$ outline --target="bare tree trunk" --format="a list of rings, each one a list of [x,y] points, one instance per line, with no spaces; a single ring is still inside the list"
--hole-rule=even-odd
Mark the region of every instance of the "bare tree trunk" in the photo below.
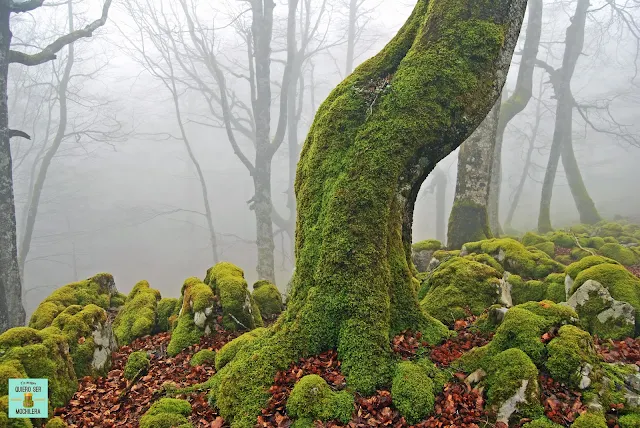
[[[584,33],[589,5],[589,0],[578,0],[576,11],[570,24],[566,31],[564,56],[561,68],[555,70],[546,64],[541,64],[550,75],[557,101],[554,133],[542,190],[538,223],[538,230],[543,233],[552,230],[550,208],[554,184],[560,157],[564,150],[564,145],[572,145],[572,116],[574,101],[571,91],[571,82],[577,62],[584,46]],[[569,158],[568,163],[572,164]]]
[[[494,153],[495,137],[500,109],[500,100],[498,100],[488,115],[476,130],[461,146],[458,158],[458,172],[454,204],[449,218],[448,235],[447,241],[449,248],[459,249],[465,243],[493,237],[489,226],[488,207]]]
[[[436,239],[440,241],[441,243],[446,244],[446,221],[445,208],[446,198],[447,176],[445,172],[437,166],[434,170],[434,179],[436,198]]]
[[[353,70],[355,53],[356,35],[357,14],[358,10],[358,0],[350,0],[349,7],[348,35],[347,38],[347,47],[346,68],[345,66],[346,75],[350,75]]]
[[[68,44],[68,55],[63,74],[58,84],[57,92],[59,103],[59,117],[58,128],[51,147],[47,150],[42,160],[38,174],[31,193],[31,198],[28,202],[28,209],[24,232],[19,250],[19,256],[18,258],[21,278],[24,278],[24,266],[29,253],[36,221],[40,200],[49,168],[53,159],[57,152],[64,138],[66,131],[68,115],[67,102],[67,91],[71,73],[75,60],[74,43]],[[74,31],[73,6],[71,0],[68,3],[68,29],[70,33]]]
[[[24,325],[26,316],[25,310],[22,302],[22,290],[17,253],[16,230],[16,219],[13,188],[12,165],[10,142],[11,137],[8,125],[8,76],[9,54],[11,40],[9,0],[0,0],[0,137],[1,141],[0,152],[0,333],[12,327]]]
[[[602,220],[602,219],[584,183],[573,149],[572,138],[569,138],[563,146],[561,156],[563,166],[570,189],[579,214],[581,223],[588,224],[594,224]]]
[[[503,234],[499,217],[500,193],[502,178],[502,164],[501,159],[503,143],[503,134],[498,133],[495,135],[494,150],[492,160],[492,170],[489,187],[489,196],[487,209],[489,221],[489,226],[491,231],[494,236],[499,236]]]

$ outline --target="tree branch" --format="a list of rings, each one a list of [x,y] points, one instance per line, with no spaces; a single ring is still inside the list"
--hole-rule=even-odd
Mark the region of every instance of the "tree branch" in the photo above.
[[[105,24],[108,16],[108,13],[112,0],[105,0],[102,12],[102,16],[82,29],[74,31],[66,35],[60,37],[39,52],[31,55],[22,52],[11,50],[9,52],[9,63],[19,63],[28,66],[35,66],[56,59],[56,53],[66,46],[82,38],[92,37],[94,31]],[[40,1],[38,0],[31,0],[25,3],[30,3]]]
[[[20,137],[24,138],[28,140],[31,140],[31,137],[25,132],[20,130],[10,129],[9,132],[9,137],[11,138],[16,137]]]
[[[9,8],[10,12],[15,13],[19,13],[31,11],[36,9],[42,6],[45,0],[29,0],[27,1],[21,2],[9,1]]]

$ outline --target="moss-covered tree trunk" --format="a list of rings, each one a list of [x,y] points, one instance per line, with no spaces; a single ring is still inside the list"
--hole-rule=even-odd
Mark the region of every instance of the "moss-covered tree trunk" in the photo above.
[[[549,74],[554,90],[557,102],[554,134],[542,190],[538,223],[539,232],[547,232],[552,230],[550,211],[551,201],[558,165],[561,156],[573,196],[582,222],[591,224],[595,223],[601,219],[592,200],[589,196],[581,176],[573,150],[572,133],[572,118],[575,102],[571,90],[571,80],[584,45],[584,35],[587,15],[590,2],[586,0],[579,0],[576,7],[576,12],[566,32],[564,57],[561,68],[556,70],[547,64],[541,64]]]
[[[266,393],[276,371],[302,355],[318,353],[329,348],[337,349],[350,386],[365,394],[390,383],[393,365],[389,339],[402,329],[421,330],[427,340],[438,341],[447,330],[420,310],[416,293],[417,282],[410,271],[412,220],[415,200],[423,180],[439,161],[466,140],[487,115],[502,90],[522,21],[527,0],[419,0],[407,22],[382,52],[362,65],[333,91],[319,109],[303,149],[297,171],[296,186],[298,220],[296,227],[296,266],[288,308],[275,325],[241,347],[230,363],[222,367],[212,382],[212,401],[235,427],[250,427],[270,396]]]
[[[501,103],[497,102],[481,124],[469,138],[461,146],[458,157],[458,171],[454,201],[449,220],[447,244],[449,248],[460,249],[465,243],[493,237],[490,228],[488,210],[496,137],[496,131]]]

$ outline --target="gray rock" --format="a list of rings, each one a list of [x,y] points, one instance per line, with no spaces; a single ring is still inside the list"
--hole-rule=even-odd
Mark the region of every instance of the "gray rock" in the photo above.
[[[581,378],[579,386],[580,389],[585,389],[589,387],[591,385],[592,381],[590,377],[588,376],[591,374],[593,367],[590,363],[586,363],[581,367],[580,372]]]
[[[437,268],[441,263],[441,261],[436,258],[432,258],[430,261],[428,266],[427,269],[428,272],[431,272]]]
[[[509,272],[505,271],[503,277],[500,281],[500,302],[507,307],[513,307],[513,302],[511,294],[512,286],[508,281],[509,276],[511,275]]]
[[[523,379],[520,387],[513,396],[506,400],[500,407],[498,411],[497,420],[498,422],[502,422],[508,425],[510,417],[516,410],[519,403],[527,403],[526,395],[526,391],[529,381],[528,379]]]
[[[566,275],[564,284],[565,286],[565,299],[569,299],[572,287],[573,287],[574,281],[569,275]]]
[[[634,374],[626,375],[625,379],[625,383],[633,392],[640,393],[640,376],[639,372]]]
[[[427,272],[434,252],[433,250],[424,250],[420,251],[412,251],[412,259],[414,264],[419,272]]]
[[[117,349],[117,342],[110,322],[106,322],[108,323],[95,325],[92,335],[95,346],[91,365],[94,370],[101,371],[106,371],[109,367],[111,363],[111,353]]]

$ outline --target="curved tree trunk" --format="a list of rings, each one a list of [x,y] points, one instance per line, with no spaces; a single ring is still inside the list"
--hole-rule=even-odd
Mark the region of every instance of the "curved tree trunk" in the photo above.
[[[415,200],[421,185],[436,163],[462,143],[484,119],[502,90],[524,13],[526,0],[497,0],[480,4],[471,0],[419,0],[407,23],[381,53],[360,66],[332,92],[319,109],[303,149],[297,171],[296,266],[288,308],[276,325],[240,349],[233,360],[215,375],[211,397],[225,419],[235,427],[252,427],[261,408],[268,400],[267,390],[276,372],[300,356],[336,348],[350,386],[365,394],[390,383],[393,363],[390,340],[399,330],[421,330],[426,340],[437,341],[447,332],[442,325],[422,312],[417,301],[416,282],[410,270],[412,219]]]
[[[468,139],[461,146],[458,157],[458,170],[454,202],[449,219],[447,246],[452,249],[459,249],[466,243],[493,237],[489,224],[488,208],[489,204],[490,186],[492,179],[493,158],[495,153],[496,131],[501,103],[497,102],[482,123]]]
[[[563,146],[561,156],[563,166],[570,189],[579,214],[581,223],[588,224],[595,224],[602,220],[602,219],[585,185],[577,162],[573,148],[572,139],[568,139]]]
[[[445,208],[446,198],[447,176],[445,172],[437,166],[434,170],[434,181],[436,197],[436,239],[445,245],[446,242],[446,221]]]

